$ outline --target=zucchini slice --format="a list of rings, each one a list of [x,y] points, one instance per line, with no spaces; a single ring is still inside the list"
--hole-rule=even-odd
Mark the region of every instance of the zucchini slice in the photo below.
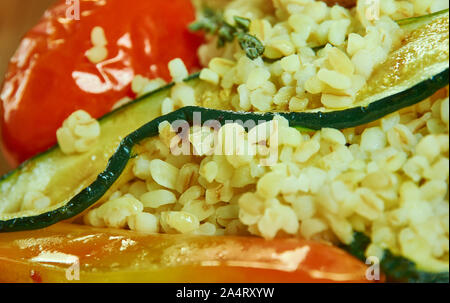
[[[29,229],[36,229],[48,226],[61,220],[71,218],[74,214],[100,199],[106,190],[103,186],[110,187],[112,183],[95,183],[103,185],[85,190],[82,195],[76,195],[90,185],[100,175],[99,180],[108,179],[113,175],[117,180],[116,169],[114,165],[110,166],[108,172],[101,174],[109,158],[113,155],[121,141],[130,133],[150,121],[161,115],[161,103],[170,93],[172,84],[144,96],[123,107],[111,112],[100,119],[101,135],[95,147],[86,153],[74,155],[66,155],[56,146],[41,154],[25,162],[15,170],[0,178],[0,232]],[[31,191],[37,191],[46,195],[52,201],[52,206],[47,209],[28,211],[22,211],[21,206],[24,194]],[[185,81],[197,86],[200,93],[202,89],[202,84],[197,85],[197,75],[193,75]],[[69,204],[77,205],[77,211],[73,211]],[[18,220],[24,222],[19,224],[17,217],[30,219]],[[38,217],[39,214],[47,214]]]
[[[397,94],[421,82],[434,76],[447,72],[448,78],[449,56],[449,12],[446,10],[434,14],[416,18],[405,19],[397,22],[405,24],[401,27],[408,33],[405,37],[400,48],[392,52],[384,63],[377,67],[371,76],[368,84],[357,94],[356,101],[357,106],[367,106],[380,99]]]
[[[369,123],[398,110],[415,104],[430,96],[431,92],[435,92],[449,83],[449,9],[429,15],[405,19],[398,21],[406,33],[405,37],[399,48],[390,53],[385,62],[376,68],[365,86],[357,94],[354,107],[338,111],[327,111],[318,113],[320,119],[316,119],[314,125],[306,125],[310,128],[317,129],[328,127],[343,129]],[[305,119],[309,121],[308,116],[301,116]]]
[[[161,103],[170,93],[172,84],[144,96],[127,105],[112,112],[100,119],[101,136],[95,148],[85,154],[66,156],[56,147],[22,164],[19,168],[0,179],[0,232],[7,232],[42,228],[74,217],[101,200],[107,191],[121,185],[119,178],[126,179],[127,173],[126,165],[132,156],[133,146],[146,138],[157,135],[159,123],[165,120],[172,121],[179,119],[190,120],[194,111],[201,111],[203,120],[215,119],[220,121],[246,119],[271,121],[275,113],[256,114],[252,113],[239,113],[195,107],[187,107],[160,118]],[[290,121],[291,126],[306,129],[317,130],[326,127],[342,129],[356,126],[371,122],[400,109],[421,102],[449,83],[448,10],[432,16],[416,18],[407,22],[409,33],[401,47],[392,53],[384,64],[376,70],[365,88],[358,96],[358,106],[346,110],[323,112],[279,113]],[[26,211],[20,209],[24,194],[31,191],[43,192],[53,203],[51,207],[45,209]],[[198,80],[198,75],[194,75],[185,81],[195,88],[197,97],[201,97],[203,93],[217,88]],[[110,157],[107,167],[102,173],[105,164]]]

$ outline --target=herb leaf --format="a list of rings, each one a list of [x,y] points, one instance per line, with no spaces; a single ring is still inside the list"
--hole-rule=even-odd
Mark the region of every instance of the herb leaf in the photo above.
[[[234,40],[236,32],[236,29],[232,26],[225,22],[224,22],[218,31],[219,41],[221,40],[224,42],[223,45],[227,42],[231,42]]]
[[[238,41],[241,47],[246,53],[247,57],[248,57],[253,60],[263,55],[265,48],[261,41],[255,37],[247,33],[239,33],[237,37],[238,37]]]
[[[205,8],[203,11],[203,17],[199,20],[194,22],[189,25],[189,29],[192,31],[198,31],[202,30],[208,33],[214,34],[219,28],[220,21],[222,20],[222,16],[216,13],[216,12],[209,8]]]
[[[250,27],[251,20],[246,18],[235,16],[234,15],[234,19],[237,26],[239,28],[246,32],[248,32]]]
[[[254,36],[248,34],[251,22],[249,19],[237,16],[234,17],[234,19],[236,26],[231,25],[224,20],[223,15],[208,8],[206,8],[203,13],[203,17],[199,20],[191,24],[188,28],[192,31],[199,31],[203,30],[207,33],[219,36],[218,37],[218,48],[223,47],[226,43],[233,42],[236,37],[242,50],[246,53],[247,57],[253,60],[263,55],[265,48],[262,42]]]

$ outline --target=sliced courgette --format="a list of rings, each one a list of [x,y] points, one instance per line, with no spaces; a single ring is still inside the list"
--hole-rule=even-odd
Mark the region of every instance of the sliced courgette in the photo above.
[[[69,204],[77,205],[77,210],[85,209],[89,205],[99,200],[105,192],[102,185],[89,188],[79,195],[82,190],[90,185],[104,169],[109,158],[113,155],[121,141],[130,133],[151,120],[161,115],[161,103],[170,93],[171,84],[136,100],[131,103],[108,114],[100,119],[101,135],[97,144],[88,152],[77,155],[64,155],[58,145],[45,152],[27,161],[15,170],[0,179],[0,232],[15,230],[14,225],[21,230],[41,228],[73,216],[77,211],[73,211]],[[52,206],[47,209],[28,211],[21,211],[21,206],[24,195],[31,191],[37,191],[42,193],[52,200]],[[116,180],[120,174],[116,174],[116,168],[113,164],[106,173],[100,175],[99,180],[112,178]],[[198,81],[195,75],[185,81],[197,86],[199,93],[203,84],[195,85]],[[16,217],[29,218],[28,223],[18,224]],[[35,219],[35,216],[40,213],[47,214]],[[104,185],[110,187],[110,183]],[[104,184],[100,182],[96,184]]]
[[[377,67],[371,76],[368,83],[357,95],[355,104],[362,107],[369,106],[374,102],[381,99],[398,94],[436,75],[442,75],[444,80],[448,85],[449,51],[449,11],[445,10],[437,13],[421,17],[405,19],[403,21],[399,21],[408,33],[405,37],[400,47],[392,52],[384,63]],[[412,93],[405,97],[410,101],[394,100],[385,104],[392,107],[393,103],[412,102],[408,105],[414,104],[414,98],[409,98],[415,94]],[[417,97],[419,97],[420,91],[416,91]]]
[[[449,10],[447,9],[429,15],[405,19],[397,21],[406,34],[399,47],[390,53],[386,61],[375,69],[367,83],[362,90],[358,92],[354,104],[351,108],[339,110],[326,110],[320,111],[312,110],[300,113],[290,113],[288,120],[293,121],[301,121],[302,126],[309,129],[318,130],[325,127],[343,129],[370,123],[402,108],[413,105],[427,98],[449,83]]]
[[[179,119],[191,120],[193,111],[202,111],[202,119],[231,120],[271,120],[275,114],[238,113],[194,107],[187,107],[145,124],[160,115],[160,106],[163,99],[169,96],[172,84],[145,96],[101,118],[101,136],[97,145],[89,152],[80,155],[66,156],[56,147],[26,162],[17,169],[0,179],[0,232],[4,232],[42,228],[77,215],[101,199],[108,190],[121,182],[116,182],[121,175],[126,180],[126,165],[132,154],[132,147],[145,138],[157,135],[158,123],[164,120],[173,121]],[[391,54],[385,64],[376,70],[365,89],[358,96],[359,106],[345,110],[325,112],[279,113],[290,121],[291,126],[316,130],[326,127],[342,129],[361,125],[375,120],[404,107],[420,102],[448,84],[449,79],[448,64],[448,11],[429,17],[416,19],[416,23],[408,22],[410,32],[402,46]],[[53,203],[52,207],[39,210],[21,211],[20,207],[25,193],[31,191],[43,192]],[[194,75],[185,82],[194,87],[199,100],[203,93],[217,88],[197,80],[198,76]],[[102,172],[107,161],[111,156],[107,168]],[[137,130],[123,139],[128,133]]]

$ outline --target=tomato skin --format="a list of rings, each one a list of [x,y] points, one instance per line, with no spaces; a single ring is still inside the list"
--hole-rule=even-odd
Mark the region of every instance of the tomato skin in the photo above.
[[[338,248],[325,244],[293,238],[268,240],[252,237],[169,235],[152,235],[122,230],[91,228],[87,226],[60,223],[43,230],[3,234],[0,238],[0,282],[33,282],[38,274],[42,282],[68,282],[64,273],[68,265],[61,262],[61,255],[79,260],[80,282],[151,282],[166,283],[177,282],[181,283],[202,282],[245,282],[372,282],[365,279],[366,265]],[[52,266],[44,266],[50,262]]]
[[[188,24],[195,19],[195,11],[190,0],[136,0],[132,1],[114,0],[98,1],[80,0],[81,20],[72,20],[65,18],[68,7],[65,0],[61,0],[44,14],[41,20],[24,38],[11,61],[0,96],[2,102],[1,123],[3,142],[6,153],[15,165],[47,149],[56,143],[56,131],[71,113],[79,109],[84,109],[97,118],[110,111],[112,106],[120,99],[126,96],[133,97],[130,86],[133,77],[138,74],[151,78],[160,77],[170,81],[167,63],[175,57],[181,57],[191,71],[199,67],[196,51],[202,40],[200,36],[190,33],[187,28]],[[90,37],[91,29],[96,26],[104,27],[107,40],[108,58],[103,62],[94,65],[85,56],[85,52],[92,47]]]

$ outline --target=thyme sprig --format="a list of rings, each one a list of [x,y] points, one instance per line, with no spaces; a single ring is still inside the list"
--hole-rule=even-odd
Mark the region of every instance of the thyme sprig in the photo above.
[[[235,16],[234,19],[236,25],[234,26],[226,22],[223,17],[222,13],[214,11],[208,8],[203,11],[203,17],[199,20],[191,24],[188,28],[192,31],[204,31],[210,34],[218,36],[218,47],[224,47],[226,43],[233,42],[236,38],[242,50],[246,53],[247,57],[253,60],[263,55],[265,48],[262,42],[254,36],[249,34],[249,31],[251,20],[239,16]]]

